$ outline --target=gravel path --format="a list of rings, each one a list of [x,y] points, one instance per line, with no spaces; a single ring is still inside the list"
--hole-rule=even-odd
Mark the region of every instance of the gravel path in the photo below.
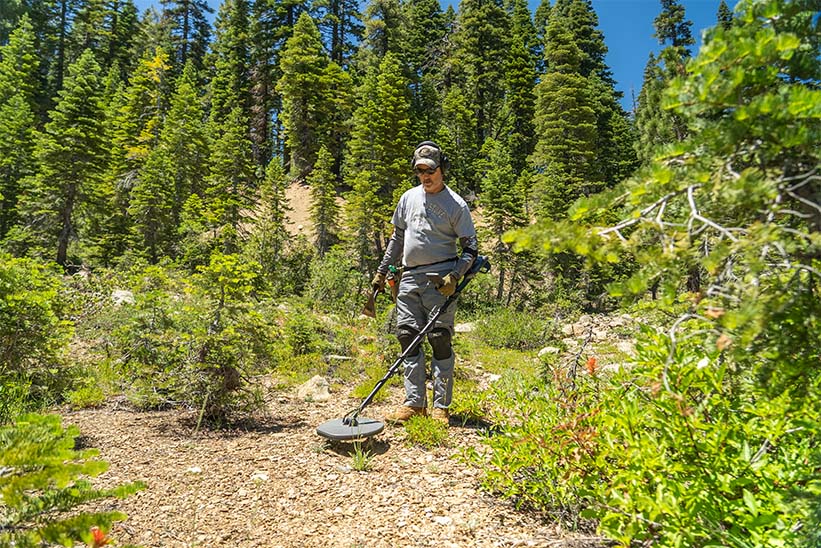
[[[403,427],[388,427],[365,447],[373,453],[370,470],[362,473],[353,469],[352,443],[327,443],[314,432],[317,424],[341,416],[357,402],[308,403],[280,395],[271,405],[271,419],[251,430],[193,432],[194,416],[177,411],[137,412],[113,407],[64,413],[65,423],[79,426],[82,446],[99,448],[101,458],[111,463],[108,471],[97,479],[102,486],[142,479],[148,488],[124,500],[100,503],[99,508],[115,507],[129,514],[129,519],[115,526],[112,535],[120,544],[132,543],[148,547],[490,547],[521,546],[582,547],[602,546],[594,539],[576,538],[536,515],[516,511],[511,505],[479,490],[480,471],[458,458],[464,448],[479,445],[476,429],[451,425],[448,446],[429,450],[407,444]],[[364,415],[381,418],[399,396],[393,394],[392,403],[372,405]]]

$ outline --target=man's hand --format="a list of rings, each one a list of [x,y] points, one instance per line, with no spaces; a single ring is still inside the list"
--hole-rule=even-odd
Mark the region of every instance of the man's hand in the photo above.
[[[437,290],[443,295],[447,297],[451,295],[455,292],[457,284],[457,277],[452,273],[448,273],[442,280],[442,284],[437,287]]]
[[[380,273],[381,272],[376,272],[372,281],[372,287],[374,291],[383,291],[386,281],[386,274]]]

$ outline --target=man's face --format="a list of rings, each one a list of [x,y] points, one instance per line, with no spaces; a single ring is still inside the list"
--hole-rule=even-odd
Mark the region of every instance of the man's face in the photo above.
[[[423,187],[424,191],[431,194],[440,192],[444,188],[443,175],[442,171],[439,166],[435,169],[430,169],[428,166],[420,165],[413,169]]]

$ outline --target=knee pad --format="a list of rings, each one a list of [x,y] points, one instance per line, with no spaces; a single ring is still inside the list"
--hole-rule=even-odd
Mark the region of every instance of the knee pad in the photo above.
[[[404,353],[418,335],[420,333],[415,329],[408,326],[398,326],[397,329],[397,337],[401,346],[402,352]]]
[[[449,330],[444,328],[437,328],[428,333],[428,340],[432,348],[434,359],[441,360],[446,359],[451,357],[452,353],[451,338],[451,334]]]

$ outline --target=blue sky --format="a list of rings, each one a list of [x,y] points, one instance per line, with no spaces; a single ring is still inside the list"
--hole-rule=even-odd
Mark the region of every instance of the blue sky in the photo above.
[[[611,68],[619,91],[624,93],[623,106],[630,111],[632,107],[632,95],[637,96],[641,88],[643,72],[650,51],[659,51],[659,44],[652,36],[654,32],[653,21],[660,11],[660,2],[656,0],[591,0],[599,19],[599,28],[603,32],[608,49],[607,62]],[[699,45],[702,31],[715,25],[717,11],[720,0],[679,0],[685,8],[687,18],[693,23],[692,32],[698,43],[692,52],[695,54]],[[159,1],[145,0],[134,0],[141,11],[153,4],[159,5]],[[216,11],[222,0],[207,0]],[[531,12],[534,12],[540,1],[530,0]],[[731,8],[734,4],[734,0],[726,0]],[[442,2],[445,6],[455,2]]]

